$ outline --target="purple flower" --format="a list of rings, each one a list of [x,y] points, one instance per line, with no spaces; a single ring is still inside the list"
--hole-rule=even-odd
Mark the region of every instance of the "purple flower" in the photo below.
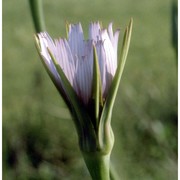
[[[80,23],[76,24],[70,24],[68,30],[68,39],[62,38],[52,40],[52,39],[47,32],[42,32],[37,35],[40,52],[40,54],[49,71],[50,71],[57,83],[63,87],[63,83],[59,74],[55,67],[52,59],[50,53],[51,52],[54,57],[66,76],[79,98],[87,105],[92,95],[93,77],[93,63],[94,61],[93,48],[95,48],[98,59],[100,74],[101,83],[102,95],[104,99],[106,98],[111,84],[117,68],[117,52],[118,44],[119,30],[116,30],[114,34],[112,28],[112,23],[109,24],[108,29],[102,29],[99,22],[94,22],[89,25],[89,39],[85,41],[82,27]]]

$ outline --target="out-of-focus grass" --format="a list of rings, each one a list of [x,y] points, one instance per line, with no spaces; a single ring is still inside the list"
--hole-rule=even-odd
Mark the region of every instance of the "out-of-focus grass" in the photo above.
[[[133,179],[134,180],[161,180],[177,179],[177,88],[176,65],[176,56],[171,43],[171,11],[172,3],[170,0],[148,1],[138,1],[138,3],[131,0],[124,1],[112,0],[93,0],[89,1],[85,0],[64,0],[60,1],[56,0],[52,1],[44,0],[44,6],[47,30],[54,37],[61,36],[65,36],[65,21],[74,22],[81,21],[85,30],[88,31],[88,22],[98,20],[102,21],[104,26],[107,26],[110,21],[113,21],[115,28],[121,27],[121,32],[120,43],[122,39],[123,32],[130,18],[134,17],[134,24],[131,45],[127,62],[113,112],[112,124],[116,140],[112,155],[112,161],[116,169],[123,180]],[[9,180],[14,179],[88,179],[90,178],[78,148],[77,136],[68,111],[42,66],[39,60],[34,44],[33,34],[34,32],[27,1],[19,1],[13,2],[7,0],[3,2],[3,179]]]

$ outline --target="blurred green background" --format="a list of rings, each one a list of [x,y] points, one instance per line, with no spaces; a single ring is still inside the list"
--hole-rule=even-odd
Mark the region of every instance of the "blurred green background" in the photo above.
[[[43,2],[47,30],[52,37],[65,36],[65,20],[74,23],[81,21],[86,35],[87,35],[89,21],[101,20],[106,28],[110,21],[114,21],[114,28],[121,28],[119,51],[122,42],[123,32],[131,17],[134,19],[134,24],[131,45],[125,69],[114,108],[112,123],[116,141],[111,158],[114,167],[123,180],[177,180],[177,55],[176,46],[177,38],[175,22],[176,10],[175,1],[169,0],[141,0],[137,2],[130,0],[123,1],[117,0],[55,0],[51,1],[45,0]],[[89,174],[86,168],[78,147],[77,137],[73,123],[70,117],[69,112],[44,69],[41,63],[34,44],[34,29],[29,9],[29,5],[27,0],[15,0],[17,1],[4,0],[3,3],[3,180],[11,180],[15,179],[20,180],[50,180],[48,179],[76,180],[83,179],[90,180]]]

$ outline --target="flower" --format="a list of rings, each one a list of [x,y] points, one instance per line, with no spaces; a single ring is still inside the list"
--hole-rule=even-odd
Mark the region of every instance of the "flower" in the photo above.
[[[80,23],[76,24],[70,24],[68,27],[68,39],[62,38],[53,40],[48,34],[47,32],[42,32],[36,35],[36,42],[37,48],[42,60],[42,62],[55,85],[64,99],[70,111],[75,124],[78,135],[80,148],[87,166],[93,179],[109,179],[109,166],[110,156],[114,142],[114,137],[111,125],[111,121],[112,111],[123,71],[129,48],[131,36],[133,20],[132,19],[126,29],[124,36],[119,63],[117,63],[117,55],[119,30],[116,30],[114,34],[112,28],[112,23],[110,23],[107,29],[102,29],[99,22],[94,22],[89,25],[89,39],[84,41],[84,34]]]
[[[52,39],[47,32],[43,32],[39,33],[35,36],[37,49],[41,57],[42,62],[56,87],[66,103],[70,111],[76,127],[79,139],[79,144],[82,151],[87,152],[99,152],[103,154],[111,153],[114,141],[113,133],[111,127],[111,119],[113,107],[117,93],[123,71],[129,48],[131,36],[133,20],[131,20],[125,31],[120,57],[120,60],[117,64],[117,55],[119,30],[116,30],[114,34],[112,28],[112,23],[110,23],[107,29],[102,29],[99,22],[90,23],[89,28],[89,39],[84,41],[84,36],[81,24],[70,24],[68,27],[68,38],[61,38],[53,40]]]
[[[53,62],[50,51],[63,71],[68,80],[78,96],[83,102],[86,106],[88,104],[92,96],[93,82],[93,66],[94,58],[93,49],[95,49],[97,55],[100,74],[101,87],[102,93],[102,98],[106,99],[108,92],[117,68],[117,52],[118,44],[119,30],[116,30],[114,34],[112,28],[112,23],[109,24],[108,29],[102,29],[99,22],[95,22],[89,24],[89,39],[85,41],[82,27],[80,23],[76,24],[70,24],[68,28],[68,39],[62,38],[52,40],[52,39],[47,32],[42,32],[37,35],[39,43],[40,49],[40,54],[42,58],[48,69],[54,77],[59,85],[64,87],[61,77],[58,72]],[[66,93],[66,89],[64,89],[65,95]]]

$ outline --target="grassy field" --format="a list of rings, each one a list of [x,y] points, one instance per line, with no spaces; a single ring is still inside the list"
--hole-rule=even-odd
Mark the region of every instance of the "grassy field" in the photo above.
[[[89,1],[85,0],[64,0],[60,1],[56,0],[50,1],[44,0],[44,7],[47,31],[54,37],[61,36],[65,36],[65,20],[73,23],[81,21],[87,35],[88,25],[90,21],[102,21],[105,28],[111,20],[114,22],[114,28],[121,28],[119,51],[122,40],[124,30],[132,16],[134,20],[134,24],[131,45],[125,69],[114,108],[113,115],[112,124],[115,136],[115,145],[112,154],[111,160],[115,168],[122,180],[177,180],[177,64],[176,53],[172,43],[172,7],[173,1],[169,0],[142,0],[135,3],[133,0],[120,1],[118,0],[93,0]],[[14,179],[21,180],[40,180],[58,179],[67,180],[77,180],[82,179],[91,180],[84,163],[78,147],[77,137],[73,123],[66,107],[42,66],[35,48],[33,35],[34,31],[27,0],[23,1],[17,0],[13,2],[9,0],[4,0],[3,3],[3,180],[10,180]]]

